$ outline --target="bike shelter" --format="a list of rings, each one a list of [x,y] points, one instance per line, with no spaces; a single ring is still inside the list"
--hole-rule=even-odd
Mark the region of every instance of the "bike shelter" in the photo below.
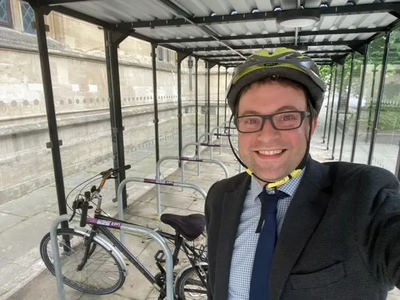
[[[376,103],[378,108],[381,106],[389,51],[389,42],[392,31],[400,27],[400,2],[377,2],[373,0],[365,0],[359,5],[350,0],[347,4],[334,0],[329,4],[323,3],[298,5],[295,0],[277,0],[274,8],[271,1],[265,1],[257,7],[251,7],[250,1],[228,0],[218,2],[222,9],[217,14],[212,7],[205,3],[200,7],[191,2],[164,0],[145,1],[27,0],[35,12],[35,21],[50,141],[45,145],[51,149],[60,217],[52,225],[66,227],[67,214],[62,164],[60,149],[62,142],[59,138],[58,134],[46,33],[48,29],[44,16],[53,11],[96,25],[103,29],[104,34],[110,109],[112,149],[115,169],[125,165],[124,146],[119,67],[118,62],[118,45],[129,36],[149,42],[151,47],[153,77],[154,121],[156,162],[160,161],[159,148],[159,124],[157,100],[156,49],[158,45],[177,52],[177,80],[179,144],[178,157],[182,159],[184,147],[182,141],[182,91],[181,62],[189,56],[195,57],[196,83],[195,103],[196,109],[196,142],[190,145],[213,147],[223,147],[224,145],[200,142],[198,135],[198,59],[206,61],[207,75],[207,133],[212,134],[210,128],[210,69],[218,64],[218,91],[220,83],[220,66],[224,67],[226,78],[228,69],[244,61],[254,50],[281,47],[290,47],[301,51],[313,58],[320,65],[329,65],[331,70],[329,94],[326,112],[331,111],[328,125],[328,112],[325,119],[323,140],[325,144],[326,132],[329,126],[327,146],[331,137],[331,128],[336,112],[336,122],[339,117],[339,104],[334,112],[335,93],[336,83],[331,94],[333,78],[335,81],[339,66],[344,66],[346,57],[350,55],[354,61],[354,53],[362,55],[364,62],[360,89],[351,159],[353,162],[359,127],[361,106],[364,90],[367,64],[370,43],[381,37],[386,37],[382,60],[382,69]],[[277,25],[298,18],[319,20],[324,26],[310,30],[303,30],[280,28],[277,32]],[[115,181],[118,199],[121,199],[122,209],[127,207],[125,184],[125,171],[121,171]],[[371,118],[372,132],[369,148],[368,164],[371,164],[376,139],[379,116],[379,108]],[[355,25],[340,29],[332,25],[335,18]],[[382,14],[383,25],[375,27],[375,14]],[[334,159],[337,134],[337,125],[333,137],[332,159]],[[400,150],[395,174],[400,180]],[[340,79],[340,93],[344,88],[343,67]],[[62,286],[58,285],[60,299],[65,299]],[[157,29],[164,30],[165,38],[159,38]],[[219,127],[219,103],[220,97],[218,92],[218,110],[217,127]],[[353,23],[361,17],[364,21],[360,23]],[[167,300],[172,300],[173,295],[169,292]],[[254,28],[266,28],[261,33]],[[242,27],[247,27],[248,32],[242,32]],[[225,101],[225,126],[227,105]],[[344,130],[340,140],[343,145]],[[185,188],[190,184],[179,183]],[[347,108],[350,96],[348,92],[347,99]],[[230,24],[241,24],[245,26],[234,26]],[[342,157],[342,147],[338,157]],[[224,29],[219,32],[218,25]],[[166,182],[156,181],[158,185]],[[61,279],[57,276],[58,284]]]

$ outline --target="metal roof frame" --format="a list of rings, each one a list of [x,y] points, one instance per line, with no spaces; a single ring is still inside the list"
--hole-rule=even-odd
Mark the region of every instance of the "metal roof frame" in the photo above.
[[[354,51],[365,55],[366,45],[396,28],[400,25],[400,1],[381,3],[376,3],[372,0],[366,4],[355,4],[351,0],[343,5],[329,6],[320,1],[319,7],[307,7],[307,3],[297,9],[281,9],[294,1],[284,0],[278,0],[274,3],[280,3],[282,7],[275,7],[271,10],[248,9],[249,12],[224,14],[206,14],[202,11],[191,12],[186,6],[193,2],[202,2],[190,0],[154,0],[146,1],[146,5],[152,7],[161,6],[172,16],[167,19],[161,15],[157,15],[156,11],[144,21],[132,16],[129,21],[111,22],[107,21],[107,15],[117,14],[120,0],[115,0],[115,6],[112,11],[105,1],[99,0],[29,0],[31,6],[42,7],[103,27],[104,29],[116,31],[175,51],[186,55],[190,55],[211,62],[223,65],[225,57],[240,58],[244,59],[252,54],[244,51],[268,48],[288,47],[303,51],[312,57],[317,53],[322,53],[328,55],[327,59],[338,61]],[[378,14],[385,14],[384,19],[394,18],[392,22],[383,26],[361,22],[365,25],[337,28],[330,28],[299,30],[281,30],[273,32],[242,34],[235,28],[231,34],[220,34],[218,26],[247,26],[247,24],[262,24],[257,22],[264,22],[292,16],[307,16],[352,18],[363,17],[368,20],[369,15],[373,16]],[[173,37],[158,38],[154,36],[154,29],[167,30]],[[231,7],[240,2],[247,4],[248,0],[226,0],[219,2]],[[144,10],[144,1],[135,2],[134,12]],[[308,47],[316,47],[331,46],[328,50],[315,50]],[[225,52],[220,54],[223,58],[217,60],[214,51]],[[209,2],[201,4],[210,11]],[[186,30],[192,30],[185,33],[183,37],[178,34]],[[95,7],[101,7],[102,15]],[[354,38],[354,36],[365,36],[361,39]]]

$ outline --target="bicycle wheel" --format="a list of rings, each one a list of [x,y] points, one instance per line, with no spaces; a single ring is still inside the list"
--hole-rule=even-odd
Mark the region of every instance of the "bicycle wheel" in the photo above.
[[[86,248],[85,242],[88,237],[71,229],[58,229],[57,234],[63,278],[63,283],[76,290],[85,293],[97,295],[103,295],[112,293],[119,289],[123,284],[125,280],[125,276],[119,263],[113,253],[108,251],[100,244],[95,241],[92,242],[89,252],[90,254],[82,270],[78,271],[78,267],[82,262]],[[46,266],[53,275],[55,275],[54,263],[50,236],[50,232],[43,237],[40,246],[40,254]],[[69,239],[69,247],[66,245],[65,238]]]
[[[196,266],[196,268],[192,267],[183,272],[183,273],[178,280],[176,284],[176,294],[179,300],[194,299],[207,299],[207,289],[202,280],[200,279],[199,274],[206,283],[206,277],[208,269],[208,265],[203,265],[201,266]]]

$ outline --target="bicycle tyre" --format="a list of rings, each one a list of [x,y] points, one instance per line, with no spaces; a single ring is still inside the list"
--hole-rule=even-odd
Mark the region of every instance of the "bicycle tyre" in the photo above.
[[[76,267],[82,262],[82,258],[85,250],[84,242],[87,236],[75,231],[72,229],[62,229],[57,229],[57,235],[60,252],[60,261],[62,266],[63,280],[64,284],[78,291],[89,294],[98,295],[104,295],[112,293],[118,290],[125,283],[125,274],[113,253],[108,251],[100,244],[93,240],[91,246],[91,254],[82,270],[78,271]],[[53,261],[50,233],[47,233],[42,239],[40,245],[40,253],[43,261],[49,271],[55,276],[55,271]],[[73,252],[69,254],[63,250],[66,245],[64,241],[65,235],[70,238],[71,247],[68,248]],[[93,279],[96,275],[100,277],[100,280]],[[114,270],[107,269],[110,265]]]
[[[197,270],[199,270],[199,272],[203,278],[206,283],[206,278],[208,270],[208,265],[202,265],[200,266],[192,267],[184,271],[177,281],[175,286],[176,288],[176,294],[179,300],[198,299],[203,300],[207,300],[207,287],[203,285],[203,281],[199,277]]]

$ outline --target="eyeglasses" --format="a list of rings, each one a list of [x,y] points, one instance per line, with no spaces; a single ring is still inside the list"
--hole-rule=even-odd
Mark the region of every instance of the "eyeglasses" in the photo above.
[[[310,116],[310,112],[300,111],[286,111],[268,115],[249,115],[241,116],[236,118],[236,122],[237,130],[242,133],[252,133],[260,131],[264,128],[265,120],[270,120],[272,125],[275,130],[292,130],[300,127],[303,121],[306,117]]]

